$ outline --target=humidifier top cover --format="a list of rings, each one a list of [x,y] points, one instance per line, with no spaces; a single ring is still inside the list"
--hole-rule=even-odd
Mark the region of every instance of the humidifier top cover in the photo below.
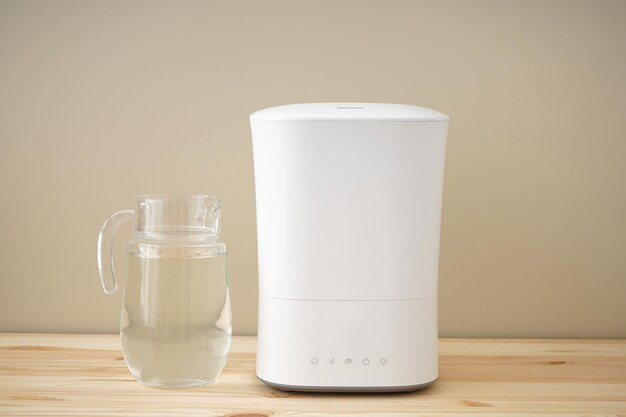
[[[307,120],[380,121],[414,121],[418,122],[437,121],[449,121],[449,116],[432,109],[410,105],[373,103],[305,103],[301,104],[286,105],[268,108],[256,112],[251,115],[251,120],[261,120],[276,121],[280,120],[291,121]]]

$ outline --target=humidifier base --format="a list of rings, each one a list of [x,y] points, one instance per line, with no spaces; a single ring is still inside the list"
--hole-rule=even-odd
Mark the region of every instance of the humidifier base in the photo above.
[[[262,296],[259,300],[259,324],[257,366],[257,375],[259,379],[274,387],[284,390],[309,391],[372,392],[410,391],[425,387],[437,379],[437,306],[436,297],[413,300],[292,300]]]
[[[258,378],[265,384],[282,391],[318,392],[341,393],[381,393],[404,392],[410,392],[423,389],[433,384],[436,380],[431,381],[423,384],[404,386],[391,386],[369,387],[351,387],[339,386],[335,387],[325,386],[296,386],[277,384]]]

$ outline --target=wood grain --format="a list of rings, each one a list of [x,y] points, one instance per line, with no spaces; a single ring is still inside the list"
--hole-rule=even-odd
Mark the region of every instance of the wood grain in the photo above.
[[[440,344],[440,379],[431,388],[413,393],[368,395],[285,393],[266,386],[257,380],[254,373],[256,341],[255,337],[236,337],[229,360],[217,384],[186,391],[166,391],[147,388],[136,383],[126,368],[120,349],[118,336],[99,335],[0,334],[0,415],[100,416],[105,415],[166,416],[355,416],[465,416],[469,414],[494,417],[534,415],[551,416],[626,416],[626,340],[499,340],[441,339]]]

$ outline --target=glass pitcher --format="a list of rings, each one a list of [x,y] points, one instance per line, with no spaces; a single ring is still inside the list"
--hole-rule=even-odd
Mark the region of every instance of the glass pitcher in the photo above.
[[[134,208],[116,211],[102,226],[98,240],[98,265],[102,287],[106,294],[115,293],[117,286],[113,270],[112,244],[115,231],[121,222],[133,217],[135,232],[128,244],[128,259],[120,327],[122,351],[129,370],[140,383],[157,388],[188,388],[213,382],[225,365],[231,342],[231,314],[227,272],[226,245],[219,241],[220,207],[219,198],[205,195],[178,196],[156,195],[139,196]]]

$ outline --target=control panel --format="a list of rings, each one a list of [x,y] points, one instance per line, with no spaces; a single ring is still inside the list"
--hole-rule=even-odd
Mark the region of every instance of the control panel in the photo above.
[[[358,357],[344,356],[340,357],[332,356],[328,357],[312,356],[309,359],[309,364],[313,366],[360,366],[366,367],[369,366],[380,366],[382,367],[387,366],[391,363],[388,357]]]

